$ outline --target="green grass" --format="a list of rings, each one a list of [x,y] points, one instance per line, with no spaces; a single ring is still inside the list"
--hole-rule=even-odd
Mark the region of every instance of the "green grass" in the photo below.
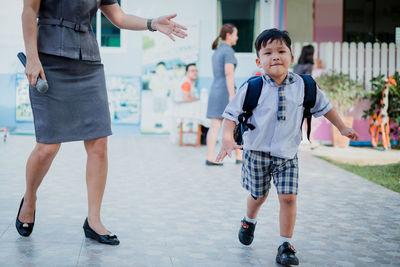
[[[389,164],[385,165],[370,165],[362,166],[349,164],[337,163],[324,157],[319,157],[341,168],[358,175],[367,179],[375,183],[383,186],[387,188],[396,192],[400,193],[400,163]]]

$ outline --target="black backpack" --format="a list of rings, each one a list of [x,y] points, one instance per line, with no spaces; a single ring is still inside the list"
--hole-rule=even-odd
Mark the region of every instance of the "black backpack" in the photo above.
[[[242,140],[243,133],[249,129],[254,131],[255,126],[249,123],[248,124],[248,119],[253,115],[252,110],[257,106],[263,85],[263,81],[262,76],[254,76],[247,80],[248,86],[242,110],[244,111],[238,117],[239,122],[236,126],[234,132],[234,138],[235,142],[239,145],[243,145],[243,138]],[[307,138],[310,139],[311,126],[311,122],[312,116],[311,110],[314,106],[316,101],[317,88],[314,79],[309,75],[299,74],[304,82],[304,99],[303,103],[304,111],[301,125],[301,129],[304,119],[307,119]]]

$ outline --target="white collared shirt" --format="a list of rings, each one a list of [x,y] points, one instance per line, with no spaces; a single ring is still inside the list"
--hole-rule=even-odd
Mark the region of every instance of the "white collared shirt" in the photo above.
[[[283,84],[279,86],[266,74],[263,75],[263,86],[259,100],[257,105],[248,121],[255,126],[255,130],[247,130],[243,136],[245,150],[251,150],[269,152],[272,156],[289,159],[294,158],[296,154],[302,138],[301,125],[304,109],[303,105],[304,95],[304,81],[299,75],[289,72]],[[238,122],[237,118],[241,114],[245,96],[247,91],[247,83],[245,83],[238,91],[234,98],[227,106],[222,116],[227,119]],[[327,113],[332,107],[332,106],[325,94],[317,87],[317,94],[315,106],[310,110],[314,117],[318,117]],[[286,101],[286,120],[282,121],[277,121],[278,103],[278,87],[284,86]]]

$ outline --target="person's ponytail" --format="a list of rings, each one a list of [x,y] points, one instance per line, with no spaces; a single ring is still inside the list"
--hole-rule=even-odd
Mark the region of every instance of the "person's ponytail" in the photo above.
[[[219,36],[216,38],[212,45],[212,50],[214,50],[218,47],[219,39],[220,37],[223,41],[226,40],[227,33],[232,34],[233,32],[233,28],[234,30],[235,26],[231,24],[224,24],[221,29],[220,32]]]
[[[217,37],[213,43],[212,44],[212,50],[214,50],[218,47],[219,39],[221,37]]]

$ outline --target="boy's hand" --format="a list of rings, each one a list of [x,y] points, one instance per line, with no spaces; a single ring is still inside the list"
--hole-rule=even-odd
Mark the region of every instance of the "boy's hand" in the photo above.
[[[216,158],[216,162],[221,162],[227,155],[230,157],[233,150],[238,149],[240,149],[244,146],[242,145],[240,146],[235,143],[234,140],[230,139],[229,140],[225,139],[223,139],[222,142],[222,146]]]
[[[342,135],[347,137],[354,141],[357,141],[359,139],[359,135],[358,134],[354,129],[346,127],[344,127],[340,132]]]

